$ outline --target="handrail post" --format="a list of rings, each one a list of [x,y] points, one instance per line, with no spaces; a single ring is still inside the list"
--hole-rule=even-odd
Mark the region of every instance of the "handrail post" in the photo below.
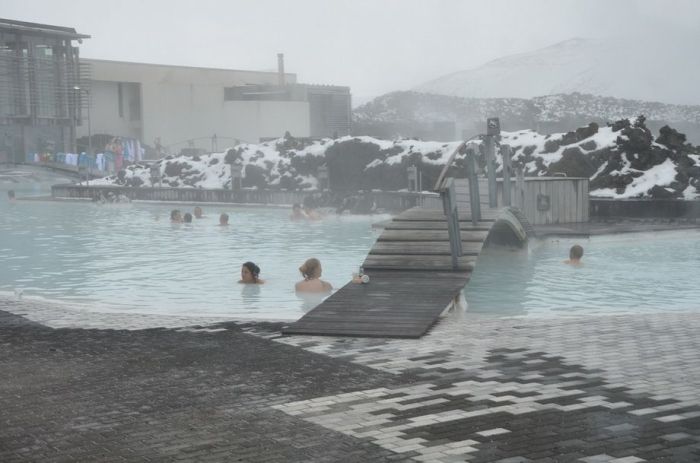
[[[476,226],[481,219],[480,202],[480,196],[478,180],[475,163],[476,154],[474,149],[471,145],[467,150],[465,161],[469,186],[470,204],[472,223]]]
[[[447,178],[445,181],[445,188],[440,192],[443,202],[443,206],[444,212],[447,217],[451,256],[453,269],[458,269],[459,264],[458,257],[462,255],[461,238],[455,188],[453,178]]]
[[[516,170],[516,205],[519,209],[524,211],[524,173],[522,167],[518,167]]]
[[[489,199],[489,205],[492,209],[498,207],[496,178],[495,167],[495,136],[491,135],[487,135],[485,138],[486,164],[488,181]]]
[[[512,151],[510,145],[502,145],[501,149],[503,172],[503,187],[502,191],[503,199],[503,205],[507,207],[511,206],[511,161]]]

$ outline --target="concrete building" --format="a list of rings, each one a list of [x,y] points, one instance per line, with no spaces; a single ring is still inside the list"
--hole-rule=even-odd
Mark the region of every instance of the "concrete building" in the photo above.
[[[308,129],[304,137],[316,138],[342,136],[350,134],[351,128],[351,96],[349,87],[325,85],[295,84],[290,84],[278,85],[253,85],[230,87],[225,89],[225,101],[233,107],[238,108],[239,112],[243,113],[247,112],[247,107],[254,107],[265,102],[286,102],[290,104],[297,102],[306,103],[307,114],[304,118],[308,123]],[[297,136],[297,131],[291,133]]]
[[[83,59],[90,66],[92,79],[90,88],[91,120],[91,132],[139,139],[145,144],[154,146],[159,142],[167,152],[177,154],[183,149],[218,150],[239,142],[252,142],[282,136],[287,131],[297,137],[317,137],[349,134],[350,112],[350,92],[348,87],[313,86],[296,84],[296,74],[285,73],[280,59],[278,72],[261,72]],[[87,135],[87,129],[84,123],[79,129],[78,135]],[[342,119],[342,125],[335,120]]]
[[[78,46],[89,35],[79,34],[72,28],[4,19],[0,19],[0,162],[22,162],[28,153],[47,152],[70,152],[75,150],[75,128],[81,121],[81,104],[84,92],[80,90],[85,79],[80,64]]]
[[[297,137],[326,137],[350,134],[351,95],[348,87],[298,84],[295,74],[284,72],[283,56],[278,54],[278,72],[263,72],[151,64],[80,58],[78,45],[91,36],[77,33],[73,28],[0,19],[0,161],[21,161],[36,153],[75,153],[82,151],[101,152],[112,136],[138,140],[153,147],[162,146],[164,152],[179,153],[184,149],[209,151],[223,149],[238,142],[253,142],[283,136],[286,131]]]

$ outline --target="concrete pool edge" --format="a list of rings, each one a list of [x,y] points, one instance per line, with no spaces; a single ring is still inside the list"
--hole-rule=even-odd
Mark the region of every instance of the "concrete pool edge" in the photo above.
[[[245,324],[258,323],[262,324],[271,323],[281,324],[293,321],[288,319],[257,319],[218,315],[174,314],[163,314],[109,310],[91,310],[89,303],[74,303],[66,301],[46,299],[38,296],[24,296],[19,299],[5,294],[0,294],[0,305],[5,307],[7,311],[15,315],[22,316],[33,322],[51,328],[138,330],[156,328],[183,328],[195,326],[210,326],[226,322],[232,322],[238,324]]]
[[[0,305],[9,312],[50,328],[104,329],[133,330],[156,328],[183,328],[195,326],[213,326],[223,323],[250,326],[284,325],[296,321],[292,319],[272,318],[248,318],[237,316],[185,314],[170,314],[124,311],[112,309],[91,309],[91,304],[49,299],[38,296],[22,296],[18,298],[0,292]],[[654,311],[639,313],[631,313],[626,311],[607,313],[558,313],[548,316],[502,315],[484,314],[477,312],[470,312],[462,307],[449,309],[448,307],[426,334],[417,341],[440,335],[446,325],[463,324],[479,324],[483,325],[500,324],[538,325],[545,324],[575,322],[598,319],[614,319],[631,317],[664,316],[700,316],[700,314],[686,310],[668,311]],[[317,336],[309,335],[309,337],[352,339],[366,339],[361,337],[349,336]],[[306,337],[303,335],[291,335],[291,337]]]
[[[683,223],[676,220],[663,219],[651,220],[628,220],[622,218],[616,221],[602,222],[570,223],[539,225],[534,226],[536,238],[559,237],[581,237],[611,235],[619,234],[674,231],[700,230],[700,222],[697,223],[693,222]]]

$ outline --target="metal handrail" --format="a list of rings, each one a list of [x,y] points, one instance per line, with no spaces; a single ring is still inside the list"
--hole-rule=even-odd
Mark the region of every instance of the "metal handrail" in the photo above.
[[[458,145],[450,156],[447,162],[443,168],[435,184],[434,191],[443,191],[445,188],[444,181],[446,177],[448,171],[454,161],[455,157],[466,144],[466,140]]]
[[[434,191],[439,192],[444,190],[445,188],[444,182],[448,171],[451,166],[452,165],[457,154],[465,147],[468,142],[480,137],[480,135],[475,135],[459,144],[452,153],[448,159],[439,176],[434,187]]]

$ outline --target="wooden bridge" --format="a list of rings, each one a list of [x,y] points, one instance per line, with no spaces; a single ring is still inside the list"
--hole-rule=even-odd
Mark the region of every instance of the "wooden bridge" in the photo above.
[[[527,241],[529,228],[526,220],[518,211],[509,207],[497,208],[495,177],[490,175],[489,182],[480,182],[476,175],[475,152],[463,143],[455,150],[436,184],[443,200],[443,210],[415,208],[404,211],[387,224],[363,263],[364,271],[371,278],[368,284],[349,283],[297,321],[281,330],[285,334],[342,335],[352,336],[417,338],[425,334],[443,312],[451,306],[469,280],[483,246],[488,242],[521,246]],[[456,180],[447,176],[448,170],[460,150],[466,150],[468,179]],[[504,161],[506,182],[510,185],[510,163]],[[481,190],[489,189],[488,202],[482,204]]]

